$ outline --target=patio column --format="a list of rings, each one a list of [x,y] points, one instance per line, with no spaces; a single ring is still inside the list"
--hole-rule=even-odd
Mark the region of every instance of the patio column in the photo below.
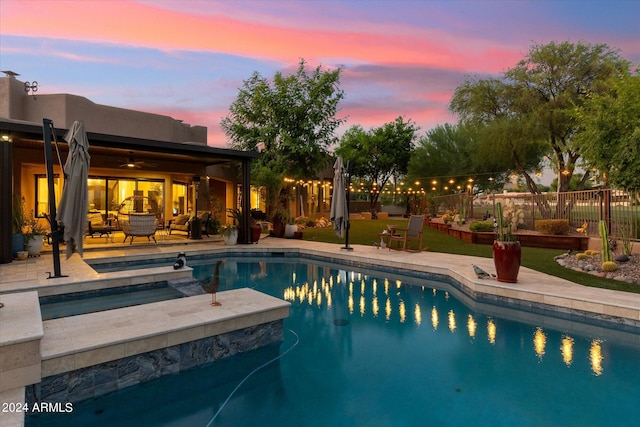
[[[250,196],[250,172],[251,160],[246,158],[242,160],[242,205],[243,211],[241,229],[242,227],[242,239],[241,244],[247,244],[251,243],[250,216],[251,207]]]
[[[13,170],[12,166],[13,148],[9,133],[7,131],[5,139],[5,133],[3,130],[0,145],[0,170],[2,171],[0,182],[0,199],[3,203],[0,203],[0,264],[9,263],[12,261],[12,194]]]

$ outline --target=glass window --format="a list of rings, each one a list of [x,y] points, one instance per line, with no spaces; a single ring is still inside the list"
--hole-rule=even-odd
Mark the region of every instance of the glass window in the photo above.
[[[154,212],[160,219],[164,217],[164,180],[144,180],[96,177],[89,177],[88,182],[88,211],[99,212],[104,214],[109,218],[117,217],[117,212],[122,202],[128,197],[135,195],[146,196],[145,206],[135,206],[136,211],[143,212]],[[48,185],[46,176],[37,175],[36,180],[36,211],[39,216],[48,211]],[[60,180],[56,175],[54,182],[57,204],[60,200],[61,192],[59,184]]]
[[[89,212],[99,212],[103,214],[107,214],[106,203],[106,179],[92,178],[88,178],[88,206]]]
[[[49,214],[49,204],[48,183],[46,175],[36,175],[36,187],[35,208],[34,215],[38,217],[44,217],[44,213]],[[54,193],[58,205],[61,197],[61,192],[60,179],[59,175],[54,175]]]
[[[188,203],[187,190],[187,184],[174,182],[172,186],[172,213],[174,216],[180,214],[185,214],[188,208],[187,203]]]
[[[137,194],[148,197],[143,202],[147,205],[143,207],[143,211],[153,213],[161,220],[164,216],[164,190],[163,192],[164,182],[146,181],[137,181]]]

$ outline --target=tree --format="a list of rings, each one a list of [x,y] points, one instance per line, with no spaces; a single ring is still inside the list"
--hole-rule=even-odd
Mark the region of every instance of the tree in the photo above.
[[[457,177],[474,178],[474,187],[480,189],[496,188],[504,183],[509,168],[500,163],[501,158],[495,155],[494,150],[483,150],[478,141],[478,131],[469,126],[445,124],[430,130],[424,136],[419,139],[418,146],[413,152],[408,169],[408,180],[422,180],[428,179],[436,183],[425,183],[431,188],[432,184],[437,186],[436,192],[442,192],[443,186],[447,184],[448,179]]]
[[[467,81],[456,89],[450,105],[451,110],[459,115],[463,123],[469,123],[484,131],[482,135],[486,149],[510,154],[514,170],[523,175],[530,192],[536,194],[540,192],[530,172],[539,168],[545,155],[550,158],[560,177],[560,191],[567,191],[573,174],[581,155],[580,148],[574,138],[581,128],[573,113],[575,108],[582,106],[589,97],[605,91],[609,77],[623,74],[628,71],[629,63],[621,58],[617,52],[606,45],[574,44],[568,42],[558,43],[552,42],[546,45],[532,45],[526,58],[505,73],[502,79],[494,79]],[[589,173],[584,174],[582,184],[588,179]]]
[[[382,189],[392,176],[406,175],[418,128],[410,119],[406,121],[403,117],[398,117],[392,122],[387,123],[378,128],[373,128],[366,132],[359,126],[354,126],[348,129],[341,139],[340,144],[334,151],[345,160],[350,162],[352,169],[352,174],[365,180],[371,185],[369,193],[370,206],[372,210],[379,199],[379,193],[376,189]]]
[[[610,90],[600,94],[595,94],[591,97],[580,107],[576,109],[577,120],[582,124],[582,130],[576,138],[588,165],[606,173],[606,183],[628,189],[640,189],[640,74],[635,75],[624,75],[611,81]]]
[[[235,101],[231,104],[228,115],[222,119],[221,126],[230,141],[231,148],[242,150],[255,150],[262,147],[262,154],[252,166],[253,184],[267,187],[269,211],[274,206],[286,175],[296,179],[313,179],[329,162],[328,147],[337,142],[334,132],[344,120],[335,117],[344,94],[339,88],[339,80],[342,68],[325,71],[320,65],[308,73],[305,61],[301,60],[296,72],[287,76],[278,71],[270,81],[256,72],[244,82]]]

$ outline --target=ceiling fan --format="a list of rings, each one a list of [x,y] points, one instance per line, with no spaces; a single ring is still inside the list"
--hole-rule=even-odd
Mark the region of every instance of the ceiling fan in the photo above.
[[[126,168],[137,169],[141,168],[144,163],[146,162],[142,161],[135,161],[134,155],[133,151],[129,151],[129,155],[128,160],[121,164],[120,165],[121,168]]]

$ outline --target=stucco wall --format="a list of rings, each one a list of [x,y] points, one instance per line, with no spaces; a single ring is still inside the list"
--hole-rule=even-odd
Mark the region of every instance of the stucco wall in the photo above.
[[[189,142],[207,145],[207,128],[202,126],[192,126],[167,116],[108,106],[97,104],[84,97],[67,94],[54,94],[46,95],[36,94],[35,98],[24,91],[24,83],[14,78],[3,76],[0,80],[0,116],[12,119],[41,123],[43,118],[52,119],[56,128],[69,129],[75,120],[84,121],[86,131],[97,133],[172,142]]]

